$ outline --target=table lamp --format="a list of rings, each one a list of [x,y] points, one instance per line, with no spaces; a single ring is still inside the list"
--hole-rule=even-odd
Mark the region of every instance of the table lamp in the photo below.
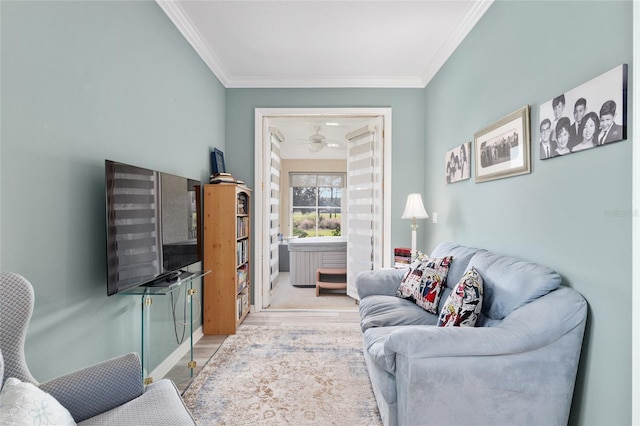
[[[408,195],[406,206],[401,219],[412,219],[411,227],[412,231],[411,258],[412,262],[416,256],[416,234],[418,226],[415,219],[425,219],[429,217],[425,209],[422,201],[421,194],[417,193],[413,193]]]

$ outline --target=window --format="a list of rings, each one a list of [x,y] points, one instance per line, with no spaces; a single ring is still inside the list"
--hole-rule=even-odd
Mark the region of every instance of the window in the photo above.
[[[290,173],[291,201],[291,228],[294,236],[302,237],[325,236],[341,236],[342,201],[342,194],[346,178],[345,173]]]

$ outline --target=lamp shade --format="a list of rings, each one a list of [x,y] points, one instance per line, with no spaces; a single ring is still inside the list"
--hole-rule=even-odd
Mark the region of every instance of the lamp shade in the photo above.
[[[413,193],[408,195],[406,206],[403,214],[401,219],[424,219],[429,217],[425,209],[422,201],[421,194],[417,193]]]

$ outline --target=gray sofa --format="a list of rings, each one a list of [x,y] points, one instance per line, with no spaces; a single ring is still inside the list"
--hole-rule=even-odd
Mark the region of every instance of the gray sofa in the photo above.
[[[481,313],[475,327],[437,327],[438,316],[427,312],[412,301],[394,296],[406,269],[387,269],[363,272],[357,278],[365,358],[375,396],[385,425],[566,425],[569,417],[587,314],[587,304],[583,297],[571,288],[560,285],[561,277],[549,268],[522,260],[452,243],[442,243],[432,252],[431,257],[453,256],[439,305],[439,311],[450,292],[467,270],[474,267],[484,279],[484,296]]]
[[[93,425],[117,426],[126,425],[182,426],[196,424],[173,382],[167,379],[160,380],[147,386],[142,385],[142,371],[139,356],[133,352],[68,374],[39,384],[31,374],[26,364],[24,348],[28,325],[32,315],[34,303],[34,292],[30,283],[22,276],[12,273],[0,273],[0,374],[2,389],[10,378],[15,378],[22,382],[33,385],[50,395],[70,413],[74,422],[84,426]],[[23,415],[15,408],[8,405],[2,409],[16,410],[16,416]]]

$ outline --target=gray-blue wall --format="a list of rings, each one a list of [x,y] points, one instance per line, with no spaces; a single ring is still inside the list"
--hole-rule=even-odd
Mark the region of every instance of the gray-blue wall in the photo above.
[[[209,151],[214,145],[224,149],[225,90],[154,1],[104,2],[23,2],[1,1],[1,118],[2,270],[21,273],[35,285],[36,306],[27,341],[27,359],[37,379],[44,380],[109,357],[140,350],[140,313],[138,296],[106,296],[104,159],[111,159],[197,179],[209,179]],[[154,310],[166,318],[169,314],[168,299],[154,302]]]
[[[440,212],[439,223],[423,227],[429,248],[444,240],[451,240],[529,259],[552,267],[563,276],[564,282],[584,295],[589,304],[589,317],[571,420],[571,424],[594,425],[629,425],[631,421],[631,188],[633,127],[629,126],[628,140],[603,147],[543,161],[539,160],[539,105],[623,63],[632,64],[632,2],[581,2],[497,1],[426,88],[426,171],[425,202]],[[444,181],[444,157],[447,150],[474,138],[474,133],[526,104],[531,106],[532,153],[531,174],[478,184],[473,179],[448,185]],[[573,104],[565,108],[572,120]]]
[[[227,169],[253,186],[255,172],[254,157],[254,147],[255,129],[254,122],[255,108],[345,108],[392,107],[392,167],[393,179],[391,191],[393,204],[391,246],[407,246],[411,237],[410,222],[400,219],[408,193],[421,191],[424,185],[425,173],[423,160],[425,155],[424,138],[424,89],[227,89],[227,140],[225,158]]]

